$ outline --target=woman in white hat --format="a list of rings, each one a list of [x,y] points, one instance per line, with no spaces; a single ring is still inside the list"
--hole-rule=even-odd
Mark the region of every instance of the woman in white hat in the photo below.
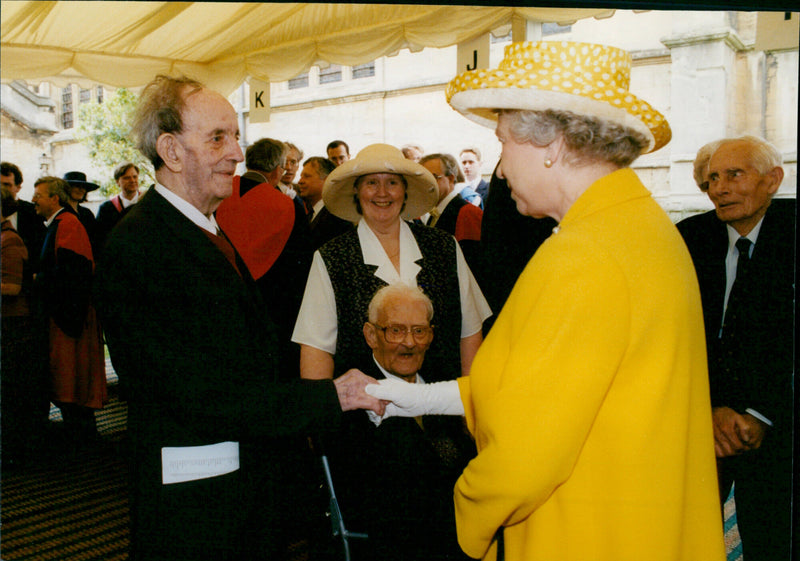
[[[438,194],[436,180],[426,168],[404,157],[399,149],[385,144],[374,144],[365,148],[354,158],[342,164],[327,176],[323,189],[324,205],[332,214],[358,224],[357,228],[330,241],[315,253],[292,340],[301,344],[300,370],[302,378],[317,379],[338,376],[351,368],[366,367],[372,364],[371,350],[364,342],[363,329],[370,300],[380,287],[400,281],[420,287],[434,302],[436,335],[426,355],[423,375],[426,381],[450,380],[467,373],[482,338],[482,323],[491,312],[454,238],[435,229],[405,222],[423,215],[436,205]]]
[[[600,45],[540,42],[511,44],[498,70],[474,70],[458,76],[448,85],[449,104],[472,120],[494,128],[503,148],[498,173],[507,180],[520,213],[537,217],[550,216],[560,224],[527,265],[477,356],[469,377],[452,382],[416,387],[386,383],[368,386],[368,393],[396,402],[392,414],[463,413],[479,450],[456,484],[455,501],[459,544],[471,558],[497,559],[499,544],[507,560],[682,561],[725,559],[717,490],[700,295],[691,259],[674,226],[629,166],[638,155],[661,148],[671,137],[665,118],[629,91],[630,54]]]

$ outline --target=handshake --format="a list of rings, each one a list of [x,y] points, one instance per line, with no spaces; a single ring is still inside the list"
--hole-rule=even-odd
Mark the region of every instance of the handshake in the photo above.
[[[377,426],[385,419],[392,416],[411,417],[426,415],[464,415],[464,408],[459,394],[458,382],[454,380],[429,384],[415,384],[393,379],[383,379],[374,384],[370,384],[365,387],[365,392],[385,403],[385,411],[381,416],[372,411],[367,411],[371,421]]]
[[[413,417],[425,415],[464,415],[464,409],[456,380],[427,384],[410,383],[394,379],[384,379],[377,381],[356,369],[352,369],[334,381],[343,410],[367,409],[371,420],[378,426],[382,420],[392,416]]]

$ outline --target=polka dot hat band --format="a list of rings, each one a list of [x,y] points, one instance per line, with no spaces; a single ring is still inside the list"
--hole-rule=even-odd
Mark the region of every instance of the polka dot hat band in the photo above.
[[[650,138],[649,152],[655,151],[667,144],[671,138],[671,129],[664,116],[643,100],[629,92],[631,61],[630,54],[620,49],[596,44],[565,42],[519,42],[506,46],[504,58],[496,70],[478,69],[457,75],[447,86],[446,97],[453,108],[480,125],[495,128],[497,119],[496,109],[540,110],[564,110],[597,117],[627,126]]]

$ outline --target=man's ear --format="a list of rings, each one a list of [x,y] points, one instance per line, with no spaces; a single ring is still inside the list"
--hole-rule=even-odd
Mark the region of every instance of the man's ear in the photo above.
[[[363,326],[363,333],[366,341],[368,345],[372,350],[376,349],[378,345],[377,336],[377,331],[374,325],[366,321]]]
[[[171,172],[178,173],[182,171],[182,164],[183,148],[178,141],[174,134],[170,133],[162,133],[157,140],[156,149],[158,154],[163,161],[165,165]]]
[[[770,184],[767,191],[771,194],[775,194],[779,188],[783,180],[784,176],[784,172],[782,168],[778,166],[769,171],[765,176],[770,182]]]

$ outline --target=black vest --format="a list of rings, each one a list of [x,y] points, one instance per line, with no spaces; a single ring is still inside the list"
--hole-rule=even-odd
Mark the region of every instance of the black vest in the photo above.
[[[409,224],[423,257],[417,263],[422,267],[416,278],[418,287],[432,300],[434,308],[433,321],[435,336],[426,356],[423,368],[420,372],[427,383],[455,379],[461,374],[460,347],[462,318],[456,256],[456,242],[452,237],[439,230],[416,224]],[[337,339],[334,376],[339,376],[351,368],[372,368],[372,352],[363,337],[363,325],[368,319],[368,306],[375,292],[388,283],[375,276],[376,266],[365,264],[356,228],[325,244],[319,251],[332,282],[337,312]]]

